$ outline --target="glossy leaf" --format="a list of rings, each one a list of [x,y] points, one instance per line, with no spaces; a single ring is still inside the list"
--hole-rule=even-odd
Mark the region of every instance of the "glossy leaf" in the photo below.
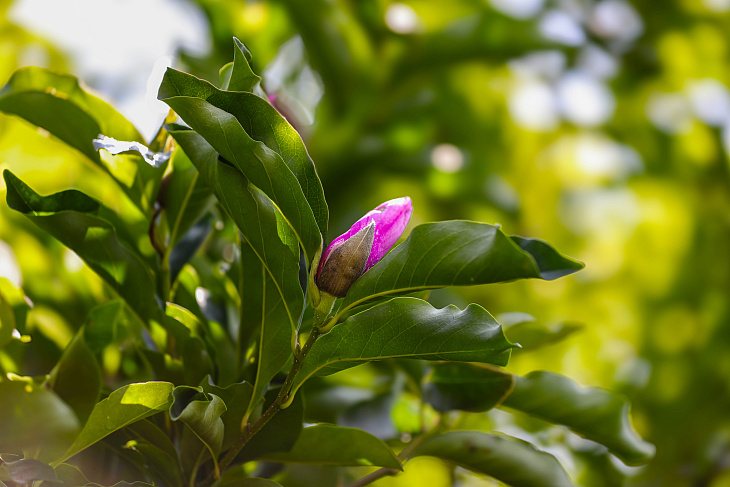
[[[0,111],[16,115],[46,130],[80,152],[112,174],[134,203],[145,211],[150,208],[163,173],[147,164],[140,156],[115,158],[116,168],[102,162],[99,154],[93,146],[93,140],[100,134],[124,141],[144,142],[143,138],[131,123],[104,101],[88,93],[74,76],[60,74],[39,67],[26,67],[16,71],[0,93]]]
[[[226,409],[221,416],[224,426],[223,450],[229,448],[241,434],[242,424],[241,424],[247,408],[250,403],[253,392],[253,386],[246,382],[230,384],[226,387],[221,387],[214,385],[207,381],[203,381],[202,387],[205,392],[210,394],[214,394],[222,399],[226,406]]]
[[[267,455],[267,459],[274,461],[296,463],[338,466],[377,466],[395,469],[402,469],[400,462],[392,450],[383,441],[364,431],[354,428],[346,428],[328,424],[323,424],[304,428],[293,448],[288,452]]]
[[[86,486],[89,482],[85,475],[76,466],[64,463],[58,465],[53,469],[55,473],[56,479],[55,481],[44,481],[37,487],[58,487],[59,481],[63,487],[81,487]]]
[[[315,343],[294,382],[295,391],[307,378],[316,374],[326,375],[370,361],[388,358],[403,358],[491,363],[504,366],[508,361],[512,344],[506,340],[499,325],[486,310],[475,304],[470,305],[462,311],[454,306],[436,309],[426,302],[417,298],[398,298],[355,315],[323,336]]]
[[[238,91],[254,93],[260,96],[264,95],[263,91],[260,87],[261,78],[253,72],[249,63],[252,57],[250,52],[240,40],[234,37],[234,60],[231,66],[231,71],[229,80],[224,85],[224,90],[233,91]]]
[[[180,240],[212,207],[215,201],[213,194],[205,181],[199,174],[183,150],[174,150],[172,157],[172,172],[164,194],[164,210],[167,216],[170,232],[169,247],[174,248]]]
[[[152,271],[138,254],[118,238],[115,228],[107,221],[99,216],[105,210],[99,203],[81,192],[74,190],[63,191],[49,196],[41,196],[6,169],[3,174],[7,187],[7,203],[11,208],[24,214],[34,223],[67,246],[77,254],[118,293],[143,320],[152,319],[161,322],[162,312],[155,299],[155,278]]]
[[[542,241],[507,236],[497,226],[467,221],[448,221],[423,224],[413,229],[408,239],[398,246],[367,272],[351,287],[338,314],[369,299],[387,294],[411,292],[421,289],[494,283],[524,278],[552,279],[573,273],[582,268],[583,264],[561,255]]]
[[[182,360],[182,372],[185,384],[199,384],[204,377],[213,372],[214,366],[202,336],[203,330],[202,325],[194,314],[178,305],[169,303],[166,309],[166,322],[168,331],[172,336],[173,342],[168,353]]]
[[[23,450],[40,452],[38,459],[48,461],[57,458],[75,438],[79,430],[79,422],[72,409],[53,392],[44,388],[33,387],[23,381],[8,381],[0,382],[0,440],[0,452],[16,453],[20,454]]]
[[[537,371],[522,377],[517,376],[514,391],[504,402],[504,406],[512,408],[552,423],[562,424],[584,437],[604,445],[615,455],[628,465],[641,465],[647,463],[653,457],[655,450],[654,446],[640,438],[632,427],[629,415],[629,404],[626,399],[603,389],[592,387],[583,387],[566,377],[546,371]]]
[[[527,442],[504,435],[494,435],[470,431],[459,431],[446,433],[429,439],[414,452],[414,456],[432,456],[455,463],[460,466],[478,473],[488,475],[513,487],[569,487],[573,486],[561,465],[552,455],[539,450]]]
[[[172,395],[173,385],[166,382],[146,382],[127,385],[111,393],[109,397],[97,403],[84,427],[68,450],[57,464],[71,457],[117,430],[164,410],[168,409],[172,401]]]
[[[302,430],[304,407],[301,395],[296,395],[289,407],[278,412],[243,448],[236,458],[236,462],[245,462],[278,452],[285,452],[291,450],[295,444]],[[265,409],[274,401],[279,392],[279,388],[268,391],[262,405]]]
[[[308,256],[312,258],[322,245],[322,237],[313,210],[322,213],[322,209],[313,202],[311,207],[302,189],[316,188],[315,182],[308,182],[309,186],[301,186],[295,174],[286,162],[299,160],[280,155],[264,143],[256,140],[246,132],[247,126],[232,114],[205,99],[215,95],[212,101],[232,109],[228,104],[239,104],[238,97],[247,97],[262,105],[255,110],[272,111],[279,116],[273,107],[256,95],[248,93],[219,91],[213,85],[186,74],[168,69],[160,89],[158,97],[172,108],[221,155],[275,203],[290,225]],[[286,139],[286,134],[284,140],[272,139],[283,147],[297,147],[293,139]],[[274,124],[274,120],[251,121],[252,126],[258,127],[262,123]],[[195,162],[190,150],[185,150],[189,157]],[[240,108],[241,113],[246,109]]]
[[[510,374],[495,374],[485,366],[457,363],[442,363],[432,365],[432,370],[423,389],[423,400],[429,403],[436,410],[442,412],[453,410],[460,410],[474,412],[484,412],[497,406],[511,393],[514,386],[514,377]]]
[[[190,130],[171,130],[177,142],[181,145],[215,193],[221,204],[237,225],[247,245],[242,245],[242,260],[249,264],[245,275],[253,278],[252,286],[262,286],[242,300],[245,310],[242,330],[259,336],[257,371],[252,398],[248,411],[259,401],[272,378],[281,370],[291,355],[291,337],[295,332],[304,309],[304,296],[298,281],[299,261],[299,248],[292,231],[278,208],[236,169],[218,160],[217,153],[201,136]],[[248,330],[255,325],[256,331]],[[255,276],[260,271],[261,277]]]
[[[64,351],[62,357],[51,372],[49,382],[52,389],[74,410],[81,424],[85,423],[95,406],[101,389],[102,375],[101,370],[93,354],[86,345],[84,337],[85,333],[84,327],[81,327],[74,338]]]
[[[185,386],[179,386],[173,392],[174,401],[170,408],[170,416],[173,421],[181,421],[187,425],[204,444],[209,451],[215,463],[222,447],[224,431],[224,426],[221,416],[226,410],[226,405],[219,397],[213,394],[206,394],[199,389]]]
[[[269,102],[260,90],[248,91],[251,80],[249,74],[254,76],[242,51],[243,45],[235,38],[236,53],[229,91],[218,90],[212,84],[188,74],[169,69],[161,85],[159,95],[166,99],[172,97],[197,97],[234,116],[251,139],[262,143],[279,155],[282,159],[269,159],[269,164],[279,164],[282,160],[296,178],[311,209],[322,234],[326,234],[328,218],[328,210],[322,186],[313,163],[299,134],[289,123]],[[254,179],[244,166],[236,164],[248,178]],[[199,131],[213,146],[217,148],[214,142],[203,132]],[[186,120],[184,112],[178,112]],[[235,163],[219,150],[223,156]],[[192,121],[187,121],[195,128]],[[273,199],[270,193],[262,188]]]

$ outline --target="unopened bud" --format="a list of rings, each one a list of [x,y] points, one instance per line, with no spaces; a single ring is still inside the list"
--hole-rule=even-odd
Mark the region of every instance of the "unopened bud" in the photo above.
[[[396,242],[405,229],[412,213],[412,204],[410,198],[404,197],[385,202],[359,219],[348,231],[331,242],[322,255],[317,272],[317,287],[335,297],[344,297],[349,289],[362,274],[379,262]]]
[[[375,234],[375,225],[371,223],[363,228],[346,240],[341,241],[332,248],[328,248],[328,254],[321,261],[317,279],[319,289],[337,297],[344,297],[349,289],[365,270],[372,247]]]

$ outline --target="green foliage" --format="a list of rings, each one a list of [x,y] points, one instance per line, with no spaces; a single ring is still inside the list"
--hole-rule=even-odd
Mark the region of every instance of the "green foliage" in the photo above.
[[[500,406],[565,427],[602,445],[628,465],[641,465],[651,460],[654,448],[633,432],[625,400],[599,388],[582,389],[566,377],[542,371],[522,376],[503,371],[517,345],[508,340],[501,326],[481,304],[439,307],[428,301],[428,289],[477,286],[526,279],[545,281],[566,277],[584,266],[540,239],[506,235],[498,225],[462,220],[416,224],[407,238],[357,281],[341,301],[317,289],[316,274],[329,222],[328,203],[315,165],[285,106],[270,102],[245,46],[234,37],[234,61],[220,70],[223,89],[192,75],[168,68],[157,96],[174,110],[149,147],[172,150],[171,164],[155,169],[136,154],[110,155],[93,150],[92,140],[101,134],[123,141],[144,142],[133,126],[109,106],[84,91],[75,78],[31,67],[17,72],[0,94],[0,111],[20,117],[46,131],[103,170],[98,176],[121,192],[135,210],[128,213],[118,201],[101,201],[76,188],[42,196],[9,170],[3,171],[7,206],[18,214],[17,225],[81,258],[92,280],[79,285],[88,292],[81,316],[53,319],[48,301],[30,311],[21,290],[0,281],[0,449],[3,479],[18,485],[42,480],[42,485],[86,486],[98,477],[113,485],[228,486],[288,485],[295,468],[328,468],[349,478],[361,475],[357,467],[383,467],[372,475],[399,475],[404,463],[417,456],[434,456],[461,467],[515,486],[573,485],[556,458],[525,441],[480,431],[457,431],[469,412],[483,413]],[[302,36],[323,49],[314,64],[338,63],[325,77],[338,80],[333,99],[346,111],[350,94],[376,82],[341,65],[344,52],[332,43],[341,36],[352,50],[366,33],[312,23],[311,13],[301,12]],[[577,329],[512,325],[507,336],[525,340],[528,350],[559,342]],[[322,398],[362,389],[365,393],[326,405],[304,402],[300,388],[314,384]],[[391,66],[390,75],[428,64],[432,56],[420,52]],[[320,415],[341,424],[304,425],[305,417]],[[123,466],[106,476],[92,470],[108,463]],[[326,16],[330,6],[314,1],[312,10]],[[385,419],[393,431],[367,431]],[[53,352],[42,362],[34,355],[49,349]],[[365,48],[358,54],[365,60],[375,53]],[[189,126],[173,123],[177,114]]]

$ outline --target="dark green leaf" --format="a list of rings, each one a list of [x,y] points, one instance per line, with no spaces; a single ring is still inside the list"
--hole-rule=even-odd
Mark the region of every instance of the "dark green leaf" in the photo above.
[[[229,161],[277,204],[299,237],[310,260],[320,247],[322,236],[326,231],[328,214],[324,193],[313,163],[299,135],[268,101],[252,93],[221,91],[208,82],[181,72],[168,69],[159,91],[158,97],[172,107],[191,127],[208,141],[225,159]]]
[[[323,336],[315,343],[294,382],[294,390],[313,374],[326,375],[370,361],[388,358],[404,358],[491,363],[504,366],[508,361],[512,344],[506,340],[499,325],[488,312],[478,305],[472,304],[462,311],[454,306],[436,310],[427,302],[414,298],[397,298],[353,316]]]
[[[89,482],[85,475],[75,466],[63,463],[56,466],[54,469],[57,481],[62,483],[63,487],[81,487],[86,486]],[[54,482],[42,482],[39,487],[58,487],[58,483]]]
[[[93,308],[89,313],[84,328],[84,339],[89,349],[92,353],[98,353],[118,338],[121,333],[125,330],[124,324],[126,321],[126,306],[124,302],[118,299],[114,299],[106,302]]]
[[[304,428],[293,448],[288,453],[278,453],[267,455],[267,459],[274,461],[322,465],[345,466],[377,466],[395,469],[402,469],[400,462],[391,449],[383,441],[364,431],[354,428],[347,428],[326,424]]]
[[[358,279],[348,292],[339,314],[369,299],[387,294],[410,292],[426,288],[473,285],[502,282],[524,278],[534,278],[551,279],[574,272],[582,268],[583,264],[559,254],[543,242],[519,237],[510,238],[498,227],[486,224],[466,221],[447,221],[418,225],[412,232],[408,239],[383,258],[380,262]],[[528,240],[533,243],[525,250],[516,243],[516,239],[521,241]],[[542,259],[546,254],[550,259]],[[538,253],[532,254],[537,249]]]
[[[169,247],[173,249],[179,241],[213,206],[215,199],[209,187],[193,165],[184,151],[175,149],[172,156],[172,171],[169,181],[165,190],[164,205],[170,231]]]
[[[224,426],[223,450],[229,448],[241,434],[242,422],[253,393],[253,388],[251,384],[245,382],[231,384],[226,387],[221,387],[214,385],[205,380],[202,385],[203,390],[207,393],[215,394],[223,400],[227,409],[221,416]]]
[[[230,91],[238,91],[254,93],[261,96],[263,92],[260,87],[261,78],[253,72],[249,63],[252,57],[250,52],[240,40],[234,37],[234,60],[228,82],[224,85],[224,89]]]
[[[42,68],[26,67],[18,70],[13,74],[8,83],[0,92],[0,111],[20,116],[29,122],[44,129],[79,151],[112,174],[134,203],[145,212],[150,208],[156,194],[163,172],[152,167],[139,156],[120,156],[114,160],[116,167],[103,163],[98,152],[94,148],[92,142],[100,133],[119,140],[145,142],[131,123],[104,101],[86,92],[75,77],[56,73]]]
[[[302,430],[304,408],[301,395],[296,395],[291,404],[287,408],[280,411],[246,444],[236,458],[236,462],[246,462],[273,453],[289,451],[293,448]],[[272,389],[266,395],[263,406],[267,408],[274,400],[279,393],[279,389]]]
[[[176,304],[168,303],[166,310],[168,331],[174,339],[174,343],[168,352],[182,360],[182,370],[185,384],[199,384],[204,377],[213,372],[214,366],[203,339],[201,335],[204,331],[203,327],[196,316],[189,311]]]
[[[610,451],[628,465],[641,465],[647,463],[654,455],[655,450],[654,446],[640,438],[632,427],[629,415],[629,404],[626,399],[603,389],[591,387],[583,387],[566,377],[546,371],[537,371],[522,377],[516,376],[516,383],[513,393],[504,400],[503,405],[526,413],[549,422],[564,425],[580,435],[606,446]]]
[[[124,453],[121,454],[127,459],[130,460],[146,473],[157,485],[174,486],[182,486],[182,474],[177,455],[171,456],[159,448],[146,441],[138,440],[130,440],[124,446]]]
[[[5,461],[5,467],[11,480],[19,484],[31,484],[36,481],[43,480],[48,480],[53,481],[57,480],[56,475],[52,467],[42,462],[32,459],[24,458],[13,461]]]
[[[5,452],[20,453],[24,450],[40,452],[39,459],[49,461],[58,457],[74,439],[79,430],[79,422],[72,409],[53,392],[44,388],[37,388],[21,381],[5,381],[0,383],[0,444],[0,451]]]
[[[24,214],[37,225],[75,252],[123,298],[132,309],[136,311],[143,320],[152,319],[162,323],[162,311],[154,298],[156,287],[154,274],[139,255],[118,238],[115,228],[107,221],[99,216],[102,208],[98,202],[78,191],[70,190],[43,197],[39,195],[9,171],[5,170],[3,174],[7,187],[7,202],[10,207]]]
[[[102,375],[100,368],[93,354],[86,345],[84,338],[85,328],[81,327],[71,342],[66,348],[61,358],[50,374],[49,383],[53,391],[57,393],[75,412],[81,424],[86,422],[97,401],[101,387]]]
[[[225,210],[231,216],[243,235],[242,261],[247,265],[242,277],[252,280],[243,282],[245,297],[242,301],[245,311],[241,331],[248,335],[257,334],[259,338],[257,370],[251,404],[248,411],[258,402],[270,381],[284,366],[291,355],[291,338],[297,327],[304,308],[304,296],[298,281],[299,259],[299,248],[292,231],[278,208],[236,169],[219,161],[216,152],[202,137],[190,130],[172,130],[171,133],[184,149],[214,192]],[[250,294],[246,289],[252,285],[255,289]]]
[[[432,456],[453,462],[460,466],[481,474],[485,474],[514,487],[572,487],[570,480],[558,461],[551,455],[537,449],[531,444],[521,440],[507,436],[468,431],[446,433],[429,439],[415,451],[414,456]]]
[[[226,411],[226,405],[217,395],[203,393],[201,388],[196,388],[185,386],[179,386],[173,392],[174,401],[170,409],[170,416],[173,421],[181,421],[187,425],[204,444],[211,454],[215,464],[222,447],[224,431],[224,424],[220,416]]]
[[[116,390],[107,398],[99,402],[94,408],[83,429],[74,442],[58,463],[71,457],[117,430],[164,410],[168,409],[172,401],[173,384],[166,382],[147,382],[128,385]]]
[[[495,374],[488,367],[459,363],[434,364],[423,390],[423,399],[439,412],[446,412],[452,410],[460,410],[474,412],[482,412],[493,408],[500,404],[511,392],[514,386],[514,378],[509,374]]]

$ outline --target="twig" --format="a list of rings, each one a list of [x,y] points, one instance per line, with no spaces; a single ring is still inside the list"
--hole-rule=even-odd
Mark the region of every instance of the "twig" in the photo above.
[[[282,404],[286,403],[289,398],[294,379],[301,367],[306,356],[314,343],[320,335],[320,331],[315,327],[310,335],[300,354],[294,358],[294,362],[279,393],[274,401],[268,409],[251,425],[247,425],[242,434],[221,461],[220,466],[221,473],[228,467],[238,454],[253,436],[265,426],[268,422],[281,408]]]

